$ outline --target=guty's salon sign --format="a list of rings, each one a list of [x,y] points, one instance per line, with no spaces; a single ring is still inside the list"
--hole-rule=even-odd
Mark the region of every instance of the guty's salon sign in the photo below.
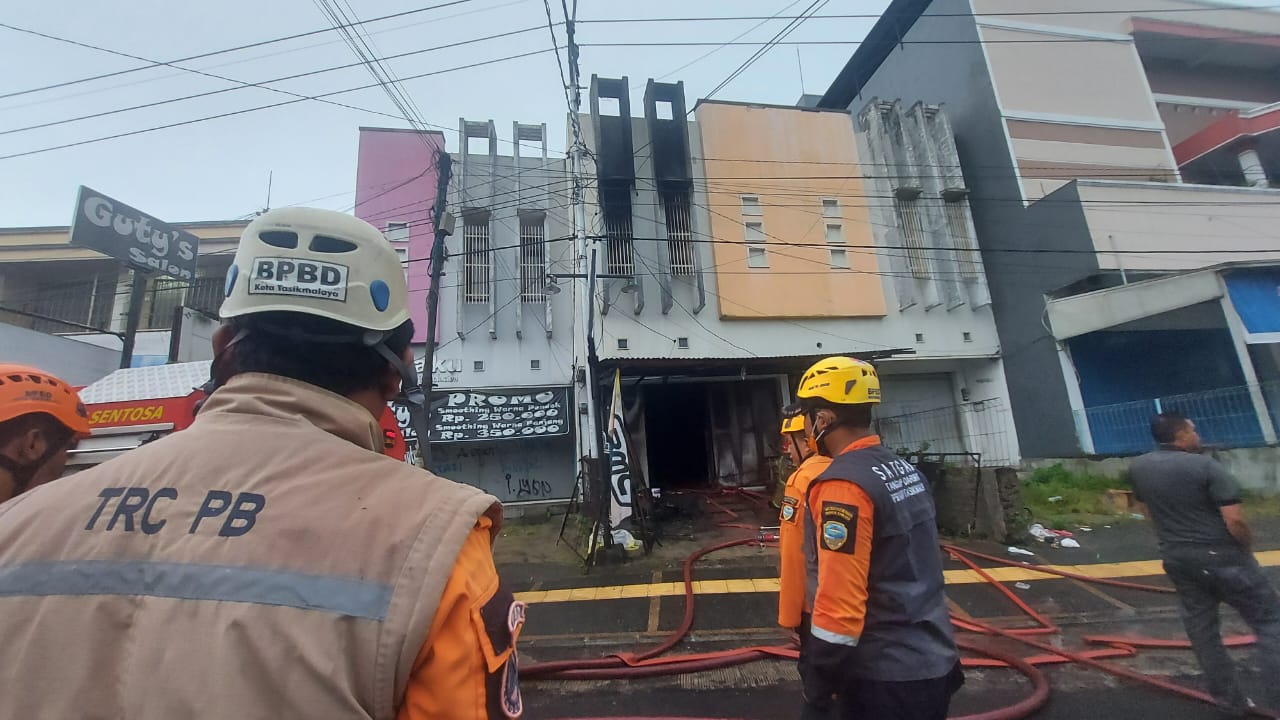
[[[195,275],[198,252],[198,238],[191,234],[81,185],[71,232],[71,244],[92,249],[123,261],[142,270],[153,271],[180,279],[192,279]]]

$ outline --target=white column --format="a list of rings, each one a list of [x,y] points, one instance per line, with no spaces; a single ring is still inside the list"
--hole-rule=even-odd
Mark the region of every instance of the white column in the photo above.
[[[1057,347],[1059,360],[1076,430],[1078,445],[1084,455],[1093,455],[1095,450],[1080,387],[1078,374],[1076,370],[1067,345],[1066,341],[1057,341]]]
[[[1219,281],[1222,286],[1221,306],[1236,353],[1265,442],[1269,444],[1277,443],[1277,437],[1256,372],[1248,352],[1248,346],[1245,340],[1246,331],[1242,321],[1235,309],[1223,277],[1219,274]]]
[[[129,301],[133,270],[122,268],[118,276],[117,290],[113,297],[113,308],[109,330],[113,332],[120,333],[124,332],[129,308]]]
[[[1238,153],[1238,159],[1246,181],[1250,186],[1263,188],[1268,187],[1269,182],[1260,157],[1254,148],[1245,148]]]

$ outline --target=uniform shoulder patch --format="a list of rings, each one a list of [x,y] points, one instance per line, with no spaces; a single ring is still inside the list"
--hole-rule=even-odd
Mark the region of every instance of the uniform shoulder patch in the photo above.
[[[798,515],[797,510],[800,499],[790,496],[784,496],[780,516],[782,521],[790,523],[797,523]]]
[[[823,550],[854,555],[856,544],[856,535],[858,516],[858,506],[843,503],[824,501],[821,507],[821,538]]]

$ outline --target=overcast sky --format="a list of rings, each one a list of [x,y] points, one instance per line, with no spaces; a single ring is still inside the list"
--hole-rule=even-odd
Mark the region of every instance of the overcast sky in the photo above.
[[[0,161],[0,227],[67,224],[78,185],[84,184],[171,222],[244,217],[266,204],[268,174],[274,172],[272,205],[309,204],[349,211],[354,193],[358,126],[408,127],[383,90],[376,88],[332,96],[332,100],[388,114],[392,117],[310,101]],[[0,22],[150,59],[166,61],[329,27],[313,0],[226,0],[215,4],[147,0],[106,3],[48,0],[7,5]],[[0,157],[294,99],[265,89],[244,88],[195,99],[22,132],[14,129],[236,86],[165,66],[47,91],[0,98]],[[445,128],[448,149],[456,150],[458,118],[496,121],[500,137],[509,139],[512,121],[548,124],[552,150],[564,152],[566,108],[554,55],[548,53],[403,82],[426,121]],[[543,0],[469,0],[449,7],[366,25],[376,51],[385,56],[527,28],[530,32],[389,61],[400,78],[551,47]],[[634,113],[638,113],[646,77],[684,80],[690,107],[756,50],[733,45],[697,61],[710,47],[584,47],[581,58],[582,76],[630,77]],[[0,28],[0,95],[144,65],[138,61]],[[800,66],[808,92],[823,92],[854,48],[850,45],[807,45],[776,48],[716,97],[793,104],[801,93]],[[190,61],[182,66],[254,83],[356,62],[356,57],[335,32]],[[810,3],[786,0],[657,0],[644,3],[579,0],[579,19],[748,16],[794,15]],[[579,25],[578,42],[728,41],[760,22],[749,21]],[[309,96],[371,84],[368,70],[356,67],[278,83],[275,87]],[[858,41],[868,32],[872,19],[811,20],[788,39],[807,41]],[[349,0],[362,20],[439,4],[448,0]],[[823,14],[881,13],[888,0],[835,0]],[[742,40],[767,40],[787,23],[776,19],[750,32]],[[553,16],[561,19],[560,1],[552,0]]]
[[[408,127],[385,93],[377,87],[329,97],[374,113],[308,101],[0,161],[0,227],[69,223],[77,185],[84,184],[171,222],[241,218],[266,205],[268,173],[274,173],[271,206],[303,203],[348,211],[353,203],[358,126]],[[145,65],[138,61],[0,27],[0,95],[20,94],[0,98],[0,157],[293,100],[288,96],[162,66],[31,94],[21,91]],[[6,4],[0,22],[153,60],[166,61],[331,27],[314,0],[224,0],[217,2],[45,0]],[[365,25],[377,54],[387,56],[529,28],[528,32],[392,60],[387,64],[400,77],[436,72],[551,47],[543,0],[462,0],[447,7]],[[501,137],[509,139],[512,121],[548,124],[552,150],[564,151],[566,109],[554,55],[548,53],[405,81],[403,85],[427,121],[445,130],[449,150],[456,150],[458,118],[495,120]],[[787,39],[839,43],[776,48],[715,97],[773,103],[794,103],[804,90],[822,93],[872,25],[873,19],[814,19]],[[583,47],[582,76],[630,77],[633,113],[639,113],[645,78],[684,80],[690,108],[757,49],[750,46],[706,47]],[[185,62],[182,66],[252,83],[354,63],[357,58],[334,31]],[[662,23],[581,23],[579,43],[726,41],[766,41],[788,22],[781,19],[758,24],[758,20]],[[810,4],[802,0],[650,0],[644,4],[608,0],[579,0],[579,20],[794,15]],[[310,96],[373,83],[362,66],[276,83],[273,87]],[[363,20],[450,2],[446,0],[345,0]],[[195,99],[20,132],[20,128],[228,88],[237,89]],[[889,0],[834,0],[820,13],[879,15]],[[1233,4],[1276,7],[1280,0],[1241,0]],[[552,0],[553,15],[560,19],[559,0]]]

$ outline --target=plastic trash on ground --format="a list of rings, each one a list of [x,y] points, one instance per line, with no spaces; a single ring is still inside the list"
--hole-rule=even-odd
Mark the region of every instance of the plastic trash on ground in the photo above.
[[[1011,554],[1017,555],[1034,556],[1033,552],[1020,548],[1012,546],[1007,548],[1007,552]]]
[[[1031,587],[1031,585],[1025,582],[1016,582],[1014,586],[1020,590],[1029,590]]]
[[[1075,540],[1071,538],[1063,538],[1058,544],[1060,547],[1072,549],[1081,548],[1080,544]]]

